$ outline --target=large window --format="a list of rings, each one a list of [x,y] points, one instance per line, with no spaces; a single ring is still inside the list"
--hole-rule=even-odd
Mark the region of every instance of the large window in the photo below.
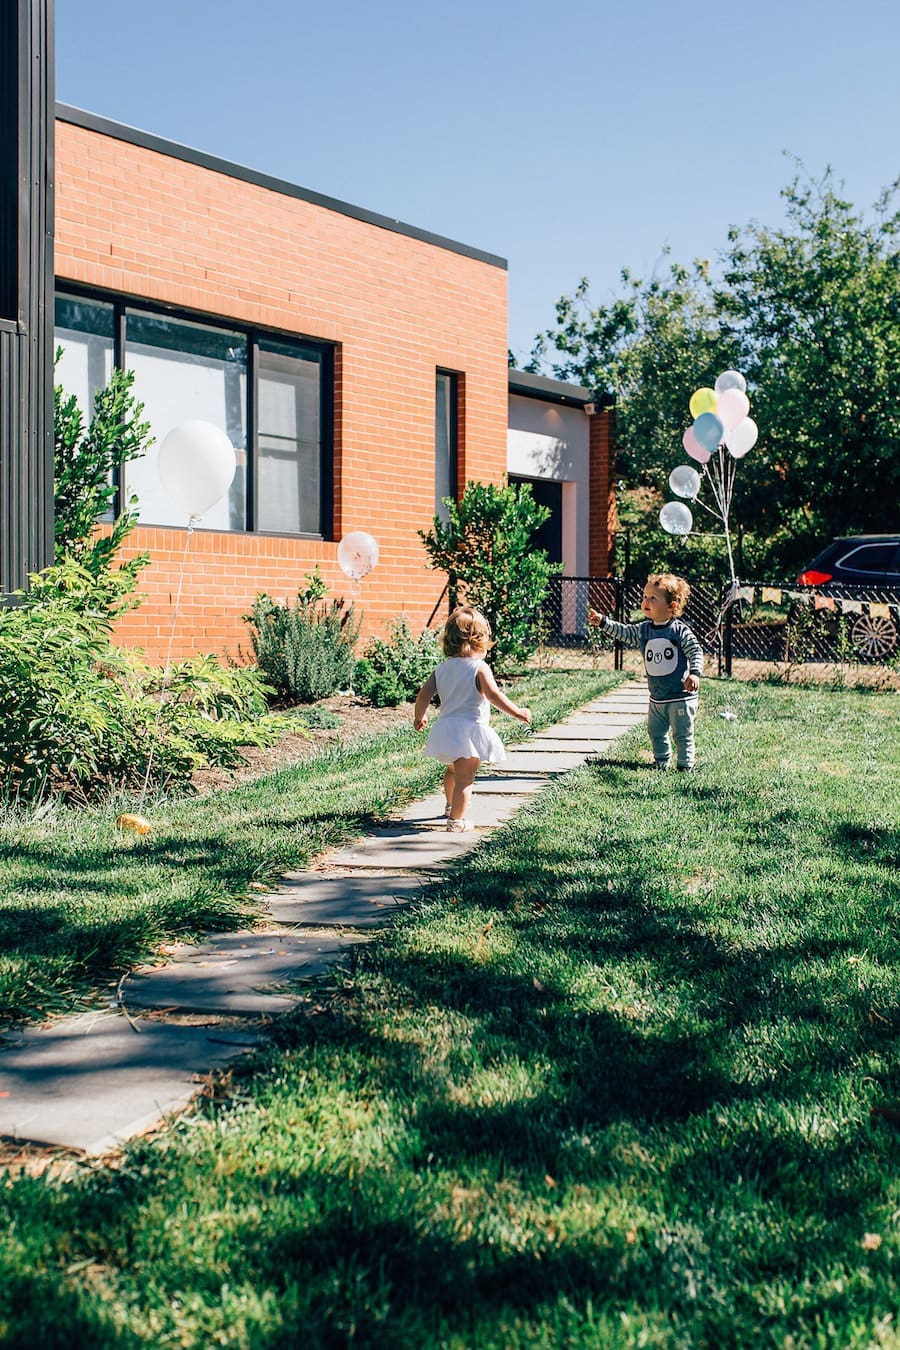
[[[57,342],[63,349],[56,382],[77,396],[88,417],[95,391],[104,385],[115,362],[135,373],[134,394],[144,406],[143,418],[150,423],[154,443],[145,457],[123,467],[123,499],[136,494],[142,524],[184,524],[183,513],[165,494],[157,473],[158,448],[169,431],[184,421],[201,418],[225,431],[237,451],[238,469],[228,495],[204,515],[202,527],[228,531],[256,530],[283,534],[327,536],[330,531],[330,407],[331,353],[329,348],[234,327],[218,326],[125,303],[65,294],[57,298]]]
[[[444,502],[445,498],[457,499],[457,434],[458,400],[457,375],[439,370],[436,375],[435,424],[435,514],[443,521],[448,520],[448,509]]]
[[[322,464],[321,460],[322,382],[322,353],[313,348],[301,353],[296,347],[262,338],[259,343],[257,375],[258,437],[258,486],[257,523],[260,530],[283,533],[322,534]]]
[[[228,495],[204,515],[203,527],[226,530],[244,530],[246,519],[246,448],[245,427],[247,356],[247,336],[130,309],[126,317],[125,366],[135,372],[135,393],[144,405],[144,418],[150,423],[156,441],[144,458],[125,466],[127,492],[137,494],[142,519],[157,524],[184,524],[184,511],[169,499],[158,478],[157,463],[159,445],[171,429],[190,419],[204,419],[225,431],[237,453],[238,469]]]
[[[114,365],[115,339],[115,315],[112,303],[57,295],[55,309],[55,343],[63,351],[55,367],[55,383],[62,385],[67,395],[75,395],[86,422],[91,418],[95,394],[106,385]]]

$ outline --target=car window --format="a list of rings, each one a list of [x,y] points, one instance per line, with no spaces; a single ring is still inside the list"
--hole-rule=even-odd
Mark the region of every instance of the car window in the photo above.
[[[891,570],[897,553],[897,542],[893,541],[888,543],[868,544],[855,547],[841,557],[838,566],[864,572],[883,573]]]

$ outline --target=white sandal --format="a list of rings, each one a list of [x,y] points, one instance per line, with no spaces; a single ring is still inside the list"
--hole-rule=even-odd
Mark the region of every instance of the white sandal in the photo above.
[[[464,818],[456,820],[452,819],[448,819],[446,827],[448,832],[466,832],[470,831],[474,828],[471,822]]]

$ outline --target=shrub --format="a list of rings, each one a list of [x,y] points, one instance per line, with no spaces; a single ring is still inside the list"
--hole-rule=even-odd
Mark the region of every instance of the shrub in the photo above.
[[[551,512],[534,501],[529,484],[508,487],[469,482],[459,503],[445,498],[448,514],[446,523],[435,516],[431,531],[419,532],[432,566],[449,572],[454,592],[458,583],[465,602],[479,608],[490,621],[495,640],[491,658],[500,670],[531,655],[539,641],[541,613],[552,575],[562,570],[560,565],[550,563],[544,550],[534,548],[533,535]]]
[[[354,653],[359,631],[352,604],[346,607],[342,598],[325,605],[326,588],[316,567],[306,578],[307,586],[298,592],[296,607],[278,604],[265,594],[257,596],[252,612],[244,618],[252,627],[252,645],[259,666],[268,681],[281,697],[303,703],[316,701],[351,685],[356,662]]]
[[[355,692],[376,706],[394,706],[414,698],[419,688],[442,658],[437,636],[427,628],[415,639],[405,616],[401,617],[389,624],[389,640],[372,638],[365,649],[363,659],[357,663],[353,683]]]
[[[54,388],[54,481],[55,561],[59,563],[71,557],[96,578],[110,571],[114,557],[137,521],[136,497],[131,497],[125,508],[113,522],[108,536],[96,533],[97,520],[113,509],[117,492],[113,473],[129,462],[143,456],[152,443],[149,424],[140,420],[144,407],[133,395],[134,372],[115,370],[106,386],[96,392],[92,417],[87,429],[75,396],[67,396],[60,385]],[[141,554],[122,565],[132,587],[148,558]]]
[[[108,790],[138,788],[146,780],[153,789],[188,786],[191,772],[204,764],[233,765],[241,760],[241,745],[270,743],[281,730],[281,720],[267,713],[267,689],[256,670],[222,669],[211,655],[174,665],[167,676],[137,653],[116,647],[111,640],[113,619],[106,604],[108,586],[97,595],[96,578],[73,559],[33,576],[28,594],[18,593],[19,604],[0,610],[0,766],[4,770],[3,796],[31,802],[50,794],[86,801]]]

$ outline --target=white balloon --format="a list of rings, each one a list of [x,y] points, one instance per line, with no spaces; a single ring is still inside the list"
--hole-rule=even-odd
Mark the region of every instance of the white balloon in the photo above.
[[[665,504],[659,514],[660,523],[665,531],[676,536],[683,536],[689,533],[693,524],[692,514],[687,506],[682,502],[671,501]]]
[[[224,496],[232,483],[236,468],[236,452],[224,431],[209,422],[197,419],[184,422],[172,429],[160,445],[158,456],[158,473],[163,487],[170,497],[191,516],[201,516]]]
[[[700,490],[701,480],[700,474],[689,465],[679,465],[671,473],[668,480],[670,488],[677,496],[690,499],[696,498]]]
[[[344,536],[339,543],[337,553],[338,564],[347,576],[354,580],[358,580],[369,574],[378,562],[379,554],[379,547],[374,537],[364,531],[354,531]]]
[[[746,393],[746,380],[738,371],[728,370],[719,375],[715,382],[714,388],[716,393],[721,393],[729,389],[736,389],[743,393]]]
[[[726,434],[725,443],[732,456],[736,458],[742,458],[755,445],[758,435],[758,426],[752,418],[746,417]]]

